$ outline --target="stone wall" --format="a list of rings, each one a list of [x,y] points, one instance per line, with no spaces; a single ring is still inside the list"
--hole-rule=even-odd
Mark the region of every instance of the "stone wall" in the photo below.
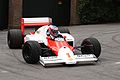
[[[71,12],[70,21],[70,25],[75,25],[80,24],[79,15],[78,17],[77,10],[77,0],[71,0]]]
[[[9,0],[9,16],[8,20],[9,18],[9,23],[8,24],[9,28],[20,28],[20,19],[22,16],[22,0]]]

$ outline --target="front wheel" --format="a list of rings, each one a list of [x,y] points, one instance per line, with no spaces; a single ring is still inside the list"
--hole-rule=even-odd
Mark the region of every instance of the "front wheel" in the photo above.
[[[99,42],[96,38],[87,38],[85,39],[84,39],[81,45],[82,46],[81,50],[82,54],[93,54],[98,58],[100,56],[101,52],[101,46]]]
[[[22,54],[25,61],[30,64],[34,64],[38,62],[39,61],[39,57],[41,53],[41,48],[39,43],[35,41],[27,41],[24,45],[22,50]]]

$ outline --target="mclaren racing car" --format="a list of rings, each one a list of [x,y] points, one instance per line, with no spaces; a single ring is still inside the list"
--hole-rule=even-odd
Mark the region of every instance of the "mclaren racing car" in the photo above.
[[[66,28],[62,27],[58,27],[58,32],[57,32],[60,36],[57,35],[54,39],[51,39],[49,35],[47,33],[50,27],[52,27],[55,25],[52,25],[52,19],[47,17],[43,18],[22,18],[21,21],[21,29],[11,29],[8,31],[7,40],[9,48],[12,49],[22,48],[22,54],[25,61],[30,64],[34,64],[39,62],[44,66],[46,66],[50,64],[77,64],[85,62],[94,62],[98,61],[98,57],[100,56],[101,52],[101,46],[99,42],[96,38],[87,38],[83,40],[80,46],[75,46],[75,41],[74,37],[70,34],[70,31]],[[35,27],[39,27],[38,29],[33,32],[28,33],[30,34],[25,34],[24,29],[27,26]]]

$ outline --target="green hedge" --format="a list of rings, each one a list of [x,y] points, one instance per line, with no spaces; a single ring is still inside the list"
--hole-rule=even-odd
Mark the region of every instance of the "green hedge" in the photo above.
[[[119,3],[120,1],[118,0],[119,1],[113,0],[78,0],[77,9],[79,11],[77,11],[80,17],[80,23],[82,24],[97,23],[114,22],[119,21],[120,21],[120,8]]]

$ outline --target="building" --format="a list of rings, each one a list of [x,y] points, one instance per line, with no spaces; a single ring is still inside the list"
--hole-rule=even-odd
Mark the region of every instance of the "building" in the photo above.
[[[53,18],[54,23],[58,23],[55,25],[70,25],[79,24],[79,18],[77,14],[76,8],[77,4],[77,0],[1,0],[0,4],[3,4],[4,2],[4,7],[0,6],[2,7],[0,11],[0,12],[3,11],[4,13],[0,15],[4,17],[0,17],[0,22],[3,22],[1,23],[0,24],[0,26],[3,27],[5,26],[6,28],[8,25],[8,28],[19,28],[20,24],[20,18],[23,17],[39,17],[37,16],[43,17],[47,15],[48,16]]]

